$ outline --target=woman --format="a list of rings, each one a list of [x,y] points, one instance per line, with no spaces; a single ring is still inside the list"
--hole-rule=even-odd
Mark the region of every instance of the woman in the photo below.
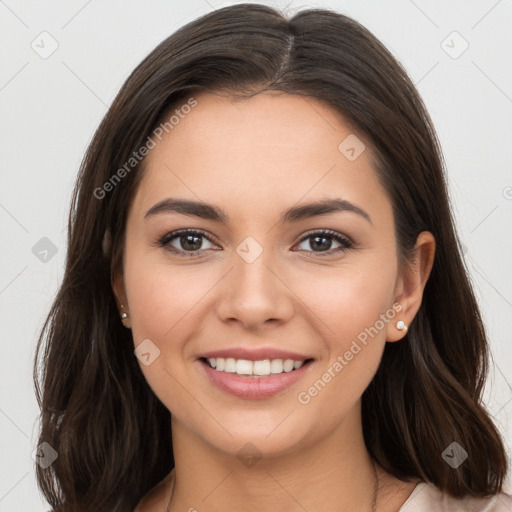
[[[84,159],[71,207],[67,264],[63,282],[42,333],[36,357],[35,378],[42,412],[40,444],[47,443],[59,455],[50,466],[37,468],[39,486],[55,511],[296,511],[309,510],[401,512],[441,510],[512,511],[512,498],[501,489],[508,465],[503,443],[480,398],[487,371],[488,345],[480,313],[464,267],[449,204],[438,141],[424,105],[404,70],[374,36],[350,18],[327,10],[304,10],[290,19],[263,5],[242,4],[217,10],[190,23],[161,43],[130,75],[98,129]]]

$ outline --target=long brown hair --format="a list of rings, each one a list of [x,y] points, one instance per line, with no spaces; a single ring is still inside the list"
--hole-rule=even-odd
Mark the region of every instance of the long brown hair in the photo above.
[[[144,159],[125,165],[150,139],[162,116],[200,91],[221,91],[244,98],[268,89],[314,98],[336,110],[373,149],[375,170],[393,204],[398,256],[406,263],[420,231],[431,231],[437,242],[435,261],[418,314],[401,342],[386,345],[380,368],[362,398],[363,431],[368,451],[385,470],[401,479],[416,477],[433,483],[452,496],[484,496],[500,492],[508,464],[500,434],[480,401],[488,367],[488,345],[481,316],[467,273],[450,208],[439,143],[424,104],[401,65],[369,31],[349,17],[324,9],[302,10],[289,19],[273,8],[252,4],[240,4],[214,11],[184,26],[155,48],[129,76],[101,123],[85,155],[74,190],[69,218],[67,259],[63,281],[41,333],[34,364],[34,378],[41,415],[39,443],[47,442],[59,455],[47,469],[36,465],[38,484],[51,506],[57,511],[131,511],[147,491],[157,484],[174,466],[169,412],[149,388],[136,361],[131,333],[121,325],[110,280],[121,268],[127,210],[143,171]],[[455,470],[442,459],[442,452],[455,441],[469,453],[468,459]]]

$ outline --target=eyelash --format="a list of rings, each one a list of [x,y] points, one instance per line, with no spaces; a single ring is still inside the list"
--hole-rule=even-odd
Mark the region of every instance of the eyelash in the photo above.
[[[203,232],[198,230],[190,229],[185,229],[183,230],[179,230],[168,233],[158,240],[157,244],[159,247],[163,247],[181,257],[194,257],[205,250],[191,252],[177,249],[169,245],[171,241],[182,236],[191,235],[195,235],[206,239],[212,243],[217,243]],[[314,251],[304,251],[307,252],[313,252],[314,256],[312,257],[320,257],[331,256],[335,253],[340,252],[344,252],[354,248],[354,245],[352,241],[336,232],[331,230],[318,230],[307,234],[298,241],[299,244],[316,236],[321,236],[325,238],[331,238],[341,244],[341,247],[319,253],[315,253]]]

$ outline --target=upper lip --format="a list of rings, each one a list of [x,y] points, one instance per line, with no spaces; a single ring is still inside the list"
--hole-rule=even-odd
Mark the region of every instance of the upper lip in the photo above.
[[[198,357],[207,359],[212,358],[228,358],[241,359],[255,361],[269,359],[291,359],[295,361],[304,361],[312,358],[295,352],[286,351],[281,349],[268,347],[254,348],[237,347],[235,348],[229,348],[214,350],[202,354]]]

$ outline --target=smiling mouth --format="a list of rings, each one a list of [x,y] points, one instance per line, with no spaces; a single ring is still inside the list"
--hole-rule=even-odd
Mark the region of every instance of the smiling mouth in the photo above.
[[[294,372],[303,366],[307,365],[314,359],[310,358],[305,360],[281,359],[275,359],[253,360],[229,358],[209,358],[201,357],[200,361],[204,364],[220,373],[228,373],[235,374],[242,377],[253,377],[257,378],[268,377],[281,374]]]

